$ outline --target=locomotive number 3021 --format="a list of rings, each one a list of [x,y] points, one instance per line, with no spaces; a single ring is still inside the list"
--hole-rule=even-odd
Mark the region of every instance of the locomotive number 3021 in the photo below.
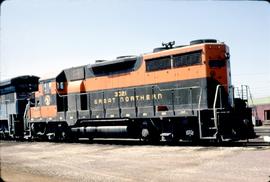
[[[127,96],[127,92],[125,91],[116,91],[118,92],[114,92],[114,97],[123,97]]]

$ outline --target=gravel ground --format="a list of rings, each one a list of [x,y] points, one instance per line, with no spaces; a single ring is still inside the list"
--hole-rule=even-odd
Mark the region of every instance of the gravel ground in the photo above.
[[[207,181],[227,181],[268,182],[270,179],[270,146],[262,147],[223,147],[179,146],[162,146],[140,145],[137,143],[122,144],[110,143],[96,143],[92,144],[86,143],[66,143],[30,142],[11,142],[3,141],[0,143],[1,149],[1,176],[4,181],[19,182],[28,181],[37,181],[41,182],[50,181],[54,182],[59,181],[122,181]]]

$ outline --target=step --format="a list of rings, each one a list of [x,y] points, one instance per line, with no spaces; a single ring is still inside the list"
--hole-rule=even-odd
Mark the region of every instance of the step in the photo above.
[[[254,132],[255,130],[256,135],[261,136],[270,136],[270,126],[261,126],[257,127],[254,127]]]
[[[173,134],[171,133],[161,133],[160,136],[163,137],[161,136],[167,137]]]
[[[217,111],[218,114],[229,114],[231,112],[228,110],[224,110],[220,111]]]
[[[162,133],[160,135],[161,137],[161,141],[171,141],[173,137],[173,134],[171,133]]]
[[[263,120],[263,125],[270,126],[270,120],[265,120],[264,122]]]
[[[214,137],[202,137],[199,139],[207,139],[205,140],[210,139],[217,139],[216,136],[212,136]]]
[[[217,130],[217,127],[209,127],[207,128],[212,130],[213,129]]]

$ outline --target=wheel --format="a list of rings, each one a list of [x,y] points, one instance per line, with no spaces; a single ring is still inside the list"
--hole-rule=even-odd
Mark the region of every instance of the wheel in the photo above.
[[[142,139],[143,138],[145,139],[149,137],[149,130],[147,128],[143,128],[141,132]]]
[[[67,135],[66,131],[61,131],[59,135],[59,139],[58,137],[59,141],[65,141],[67,139]]]
[[[160,141],[160,139],[158,133],[153,131],[154,130],[151,130],[147,128],[142,128],[141,133],[141,137],[142,141],[152,143],[156,143]]]
[[[244,127],[243,127],[245,138],[248,139],[255,138],[256,136],[256,134],[254,130],[254,125],[253,125],[251,120],[245,118],[244,120],[243,118],[243,123]]]
[[[55,141],[56,140],[56,136],[55,132],[50,133],[46,134],[47,135],[47,139],[50,141]]]
[[[57,140],[60,141],[68,141],[70,138],[70,132],[68,127],[64,125],[60,125],[57,129]]]

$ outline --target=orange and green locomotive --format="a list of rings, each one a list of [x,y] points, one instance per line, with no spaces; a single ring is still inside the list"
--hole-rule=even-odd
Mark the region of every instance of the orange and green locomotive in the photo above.
[[[93,64],[65,69],[54,78],[39,81],[39,89],[35,94],[35,105],[29,108],[27,121],[33,137],[42,137],[61,140],[68,138],[75,138],[86,137],[91,139],[101,137],[113,137],[140,138],[146,140],[171,140],[175,141],[184,140],[228,140],[253,138],[255,136],[251,119],[251,110],[248,106],[246,97],[234,98],[234,88],[231,83],[230,55],[228,46],[213,39],[190,41],[190,45],[174,47],[172,41],[160,48],[156,48],[153,52],[136,56],[123,56],[111,61],[100,60]]]

